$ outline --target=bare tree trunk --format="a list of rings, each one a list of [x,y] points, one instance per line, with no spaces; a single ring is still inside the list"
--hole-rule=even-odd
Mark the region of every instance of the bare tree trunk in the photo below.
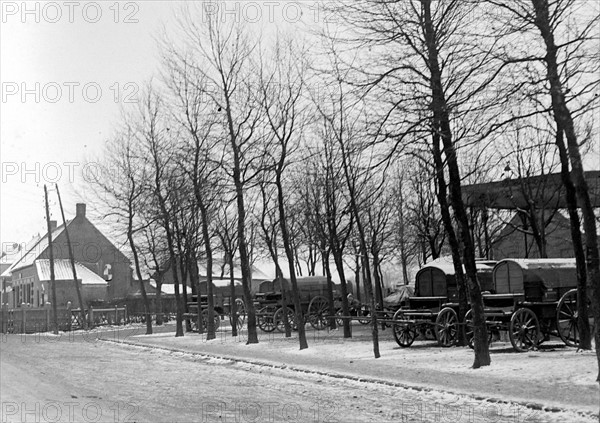
[[[332,316],[329,320],[329,327],[333,330],[337,329],[337,323],[335,317],[334,317],[336,312],[335,307],[333,292],[333,284],[331,270],[329,260],[329,250],[323,247],[322,253],[322,257],[323,265],[325,273],[327,280],[327,296],[329,308],[329,315]]]
[[[591,284],[593,294],[592,309],[596,323],[600,321],[600,257],[598,247],[596,220],[583,168],[579,146],[572,116],[567,104],[563,87],[560,76],[557,54],[558,48],[555,43],[549,10],[548,0],[531,0],[535,11],[535,23],[541,34],[546,46],[546,56],[547,78],[550,85],[550,89],[554,118],[557,123],[557,131],[564,132],[567,142],[567,149],[571,167],[571,174],[576,190],[582,212],[585,234],[587,282]],[[580,280],[578,286],[578,296],[579,304],[583,307],[587,306],[586,289]],[[600,338],[597,323],[596,328],[596,348],[599,370],[600,368],[600,350],[597,343]],[[562,136],[556,136],[557,145],[562,140]],[[600,369],[597,379],[600,383]],[[563,156],[564,150],[561,154],[561,161]]]
[[[201,212],[202,222],[201,224],[206,256],[206,269],[207,273],[206,277],[207,285],[207,308],[208,306],[207,315],[207,340],[211,340],[216,338],[215,332],[214,315],[214,299],[212,271],[213,265],[212,249],[208,221],[208,212],[203,201],[199,201],[198,204]]]
[[[236,301],[235,283],[234,274],[234,262],[233,251],[227,251],[226,254],[229,267],[230,287],[230,313],[232,325],[232,336],[237,338],[238,334],[238,330],[237,326],[238,318],[238,313]]]
[[[580,227],[580,220],[577,211],[577,205],[576,190],[570,177],[568,156],[564,140],[564,135],[562,130],[558,126],[556,137],[556,145],[558,146],[561,162],[561,178],[565,188],[568,212],[570,220],[570,228],[576,262],[577,274],[578,281],[577,286],[578,326],[580,338],[579,348],[589,350],[592,348],[591,341],[591,333],[589,323],[587,288],[587,279],[585,255]]]
[[[469,222],[462,198],[460,174],[455,149],[453,144],[449,113],[442,83],[442,74],[439,63],[438,38],[433,22],[431,12],[431,0],[422,0],[425,38],[428,50],[429,71],[431,72],[431,83],[434,131],[439,133],[444,149],[444,153],[448,167],[450,186],[450,199],[458,225],[458,234],[463,246],[463,259],[466,272],[468,289],[473,313],[475,359],[472,368],[477,368],[489,365],[491,361],[488,343],[488,335],[481,289],[477,277],[475,258],[475,253],[469,231]]]
[[[290,278],[295,313],[298,330],[300,350],[308,348],[308,344],[306,339],[304,313],[301,306],[299,295],[294,262],[294,254],[291,247],[290,238],[287,225],[281,175],[286,154],[283,150],[276,174],[276,180],[278,204],[281,234],[289,266]],[[285,146],[281,147],[285,150]]]
[[[345,275],[342,251],[337,247],[335,242],[332,242],[332,252],[341,283],[342,307],[343,316],[349,316],[350,312],[348,302],[348,289]],[[351,338],[351,331],[350,327],[351,321],[345,318],[343,323],[344,331],[344,338]],[[360,291],[358,287],[359,285],[358,274],[355,275],[356,281],[357,293]],[[357,295],[357,300],[360,301],[360,295]]]

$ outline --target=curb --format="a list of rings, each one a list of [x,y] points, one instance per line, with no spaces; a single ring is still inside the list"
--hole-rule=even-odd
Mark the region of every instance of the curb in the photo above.
[[[370,377],[363,377],[349,374],[316,370],[282,364],[276,364],[268,361],[260,360],[254,360],[232,356],[201,352],[197,352],[183,349],[166,347],[128,341],[120,341],[98,338],[99,341],[167,352],[176,352],[209,359],[215,359],[281,370],[289,370],[298,373],[302,373],[366,383],[394,387],[421,392],[438,392],[471,398],[477,401],[481,401],[488,402],[492,404],[504,404],[506,405],[515,404],[531,410],[557,413],[564,412],[575,413],[581,416],[589,417],[598,419],[600,414],[591,412],[583,412],[578,410],[553,406],[547,406],[539,403],[488,397],[468,393],[409,384]]]

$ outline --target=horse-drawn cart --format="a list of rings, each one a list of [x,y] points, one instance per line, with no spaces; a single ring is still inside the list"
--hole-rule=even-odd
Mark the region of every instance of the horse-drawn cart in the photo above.
[[[486,319],[491,341],[493,331],[506,331],[514,349],[522,352],[535,348],[542,342],[549,339],[550,335],[559,337],[567,345],[576,347],[579,343],[577,300],[577,273],[575,259],[505,259],[497,263],[493,271],[493,292],[483,295]],[[469,312],[465,319],[467,326],[467,335],[472,334],[472,324]]]
[[[230,323],[233,327],[234,321],[231,296],[230,280],[213,280],[213,314],[215,329],[219,329],[222,319],[229,318]],[[234,300],[236,307],[236,316],[235,320],[238,330],[242,328],[246,320],[246,308],[243,299],[243,291],[241,281],[234,280],[234,285],[235,295]],[[201,282],[200,285],[200,305],[202,312],[202,320],[205,331],[208,318],[208,303],[207,286],[207,282]],[[192,301],[188,302],[188,312],[184,317],[191,320],[192,330],[198,330],[198,318],[197,320],[198,307],[197,296],[193,296]]]
[[[459,327],[458,310],[458,290],[453,263],[451,261],[437,260],[423,266],[416,275],[415,289],[414,296],[409,297],[406,306],[397,310],[392,319],[393,334],[396,341],[401,347],[409,347],[419,336],[425,339],[436,339],[439,345],[445,347],[453,345],[457,339]],[[478,277],[482,286],[482,290],[490,290],[492,283],[493,261],[477,261],[477,267]]]
[[[297,329],[298,325],[294,305],[291,284],[288,279],[270,281],[259,285],[259,291],[255,296],[255,305],[258,311],[257,316],[257,324],[264,332],[271,332],[275,330],[285,331],[284,320],[284,297],[288,320],[293,330]],[[327,326],[327,318],[329,314],[329,303],[327,299],[327,278],[319,276],[301,277],[297,278],[298,293],[303,314],[306,322],[310,323],[313,328],[320,330]],[[341,294],[340,284],[333,284],[333,290],[334,298],[339,298]]]

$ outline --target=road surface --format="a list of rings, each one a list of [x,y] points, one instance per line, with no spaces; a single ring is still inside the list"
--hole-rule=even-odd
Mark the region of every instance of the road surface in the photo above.
[[[191,354],[122,345],[67,334],[57,337],[47,334],[37,335],[2,335],[0,346],[0,397],[2,408],[2,422],[299,422],[454,422],[544,422],[587,421],[583,418],[535,410],[509,404],[494,404],[434,391],[426,392],[279,369],[273,369],[225,360],[212,359]]]

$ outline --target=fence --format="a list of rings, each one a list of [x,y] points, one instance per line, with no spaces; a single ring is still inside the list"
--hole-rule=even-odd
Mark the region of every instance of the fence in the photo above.
[[[2,309],[0,313],[0,331],[3,333],[25,333],[46,332],[53,329],[54,321],[52,307],[38,308],[32,308],[22,307],[15,309]],[[110,308],[95,308],[91,307],[85,311],[85,317],[90,328],[97,326],[125,324],[128,320],[127,307],[120,308],[116,307]],[[62,308],[57,308],[58,329],[64,331],[69,331],[81,328],[83,327],[81,313],[80,309]]]

